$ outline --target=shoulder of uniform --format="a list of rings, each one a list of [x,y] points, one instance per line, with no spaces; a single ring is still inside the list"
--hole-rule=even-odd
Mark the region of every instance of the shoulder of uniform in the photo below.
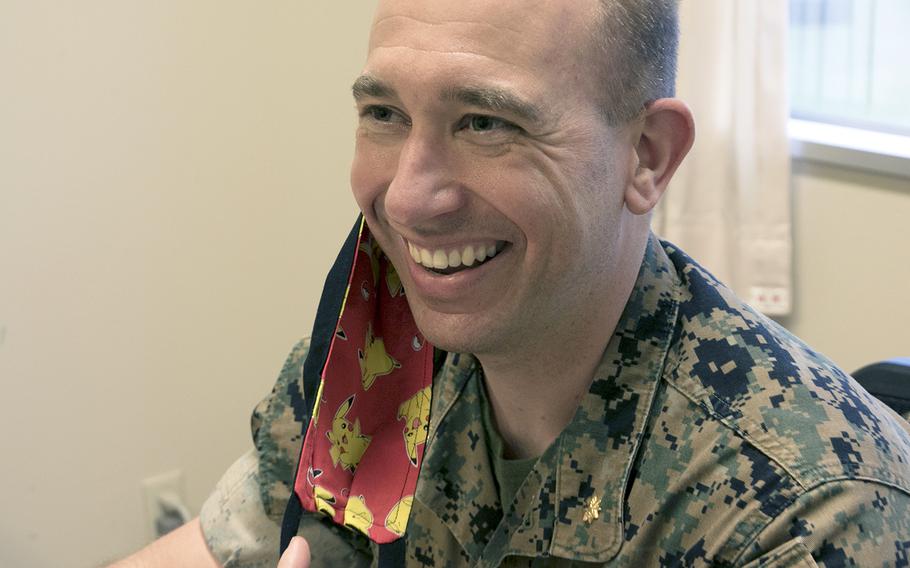
[[[252,427],[254,439],[264,422],[274,419],[276,415],[281,413],[288,407],[295,411],[296,419],[302,423],[305,418],[306,407],[304,403],[305,397],[308,393],[303,393],[303,368],[309,349],[310,340],[308,336],[297,342],[288,354],[269,395],[262,400],[254,409],[252,417]]]
[[[802,494],[764,524],[756,527],[746,542],[735,547],[736,554],[730,564],[738,566],[778,566],[773,561],[781,557],[783,552],[794,546],[801,545],[804,557],[826,565],[848,565],[879,566],[892,565],[895,558],[906,558],[910,547],[907,520],[910,516],[910,494],[889,486],[850,479],[826,482]],[[781,565],[803,565],[796,562]]]
[[[679,249],[664,245],[683,283],[677,323],[664,375],[666,380],[703,410],[711,419],[719,420],[787,471],[801,487],[810,487],[831,479],[873,479],[910,491],[910,434],[907,423],[859,386],[848,374],[777,324],[739,300],[735,294]]]
[[[251,430],[259,461],[259,474],[261,498],[266,511],[272,519],[280,521],[282,511],[291,490],[290,485],[293,479],[305,427],[308,422],[306,398],[316,393],[304,393],[303,368],[309,348],[309,338],[304,338],[296,343],[289,354],[270,393],[256,405],[251,417]]]

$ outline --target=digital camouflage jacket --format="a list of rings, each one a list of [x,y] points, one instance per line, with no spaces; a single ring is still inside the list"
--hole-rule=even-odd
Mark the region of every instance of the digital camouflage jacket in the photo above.
[[[407,566],[910,566],[910,426],[822,356],[742,302],[681,250],[651,237],[633,294],[572,422],[540,458],[511,503],[500,503],[480,414],[478,362],[470,355],[449,354],[435,378],[429,435],[404,544]],[[209,547],[226,566],[274,566],[277,562],[279,525],[300,451],[302,393],[300,374],[308,344],[302,342],[291,354],[272,393],[253,413],[254,449],[229,470],[203,508],[202,525]],[[310,542],[315,566],[375,566],[375,544],[316,515],[307,515],[299,530]]]

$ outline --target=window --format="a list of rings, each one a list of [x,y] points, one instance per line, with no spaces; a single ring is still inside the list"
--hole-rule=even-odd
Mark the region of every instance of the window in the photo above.
[[[888,173],[910,176],[910,0],[790,0],[789,70],[791,109],[791,139],[804,143],[800,155],[815,158],[804,144],[826,145],[830,148],[847,149],[862,154],[846,161],[842,152],[830,157],[830,161],[867,168],[882,169]]]

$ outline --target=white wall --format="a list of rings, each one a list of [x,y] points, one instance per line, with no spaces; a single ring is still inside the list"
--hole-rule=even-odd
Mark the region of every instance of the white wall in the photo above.
[[[225,467],[249,445],[249,413],[255,403],[267,393],[291,345],[310,328],[324,275],[356,215],[346,179],[353,139],[354,113],[349,88],[364,58],[372,2],[246,2],[236,1],[6,0],[0,3],[0,394],[0,567],[92,566],[144,544],[140,479],[179,467],[185,472],[190,506],[197,509]]]
[[[185,471],[190,505],[196,510],[224,468],[249,445],[248,415],[255,402],[266,394],[290,345],[309,330],[324,275],[356,212],[347,185],[354,114],[347,90],[362,61],[372,2],[177,2],[7,0],[0,4],[0,449],[0,567],[91,566],[141,546],[144,538],[139,480],[177,467]],[[794,169],[796,313],[784,323],[850,370],[869,360],[910,353],[910,302],[904,296],[910,277],[910,182],[797,163]]]

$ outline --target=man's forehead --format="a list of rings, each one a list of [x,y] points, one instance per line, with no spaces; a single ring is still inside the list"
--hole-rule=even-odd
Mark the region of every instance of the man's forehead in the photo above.
[[[574,39],[592,29],[597,17],[600,0],[424,0],[417,2],[410,0],[380,0],[374,18],[369,49],[395,40],[395,36],[410,35],[412,40],[422,33],[429,39],[440,39],[438,32],[447,31],[446,38],[451,39],[453,35],[460,35],[462,40],[468,43],[479,36],[491,44],[513,45],[517,42],[534,44],[538,50],[557,47]],[[450,49],[457,46],[449,46],[442,49]]]
[[[504,24],[517,30],[532,25],[533,21],[561,14],[565,17],[575,13],[590,0],[460,0],[456,2],[451,0],[379,0],[374,19],[377,21],[388,16],[405,16],[429,22],[460,21],[485,21],[494,25]],[[514,20],[515,15],[523,15],[524,19]]]

